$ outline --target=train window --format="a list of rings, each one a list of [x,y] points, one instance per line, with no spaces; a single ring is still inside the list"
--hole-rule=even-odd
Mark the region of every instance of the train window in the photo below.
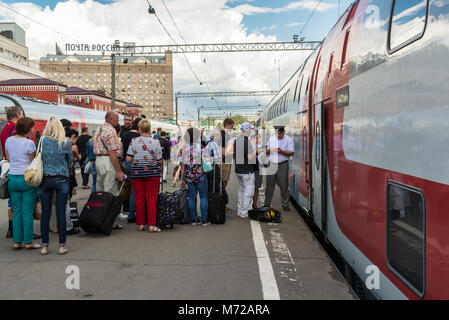
[[[342,70],[346,62],[347,48],[349,40],[350,31],[349,28],[346,32],[344,43],[342,51],[341,66],[341,68]]]
[[[317,67],[315,75],[314,91],[314,92],[316,91],[318,79],[318,75],[320,67],[321,61],[321,57],[320,57]]]
[[[427,22],[428,0],[393,0],[390,22],[390,28],[388,46],[388,50],[390,54],[395,52],[412,43],[420,39],[424,34]]]
[[[296,84],[295,91],[293,98],[293,102],[297,101],[296,100],[296,96],[299,82],[299,79],[298,79]]]
[[[284,113],[288,112],[287,111],[288,105],[288,100],[290,89],[289,89],[286,94],[286,97],[284,101]]]
[[[306,163],[307,161],[307,155],[306,151],[307,147],[307,134],[306,127],[303,127],[303,158]]]
[[[333,63],[334,57],[334,53],[332,53],[330,57],[329,68],[328,73],[328,77],[330,77],[333,69]]]
[[[387,186],[387,259],[389,268],[406,284],[419,296],[423,298],[425,287],[425,202],[423,193],[419,190],[390,181]]]
[[[297,98],[298,104],[300,103],[300,99],[302,87],[303,86],[304,74],[301,79],[301,81],[298,93],[298,100]]]
[[[337,110],[339,108],[343,108],[349,106],[349,86],[347,86],[338,90],[337,89],[336,99],[337,103],[336,106]]]
[[[2,111],[5,110],[6,113],[6,109],[3,108],[14,106],[15,104],[12,100],[6,97],[0,96],[0,108],[2,108],[1,112]]]
[[[320,122],[318,121],[316,122],[315,133],[315,138],[316,142],[315,153],[316,165],[318,171],[320,169],[321,153],[321,143]]]

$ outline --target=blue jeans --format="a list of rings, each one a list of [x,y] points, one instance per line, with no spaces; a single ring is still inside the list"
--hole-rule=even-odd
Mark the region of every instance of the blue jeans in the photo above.
[[[93,161],[92,163],[91,161],[92,176],[93,180],[91,188],[91,192],[95,192],[96,191],[96,187],[97,173],[95,167],[95,161]]]
[[[188,188],[189,194],[189,198],[188,205],[192,220],[192,222],[197,222],[197,210],[196,212],[197,204],[197,196],[198,190],[200,195],[200,200],[201,218],[202,222],[206,222],[208,215],[208,182],[207,178],[204,174],[201,182],[197,184],[193,184],[186,181]]]
[[[129,208],[128,219],[132,219],[136,218],[136,204],[134,192],[132,185],[131,183],[130,195],[129,204]],[[125,166],[127,170],[130,170],[132,163],[125,162]]]
[[[65,177],[48,177],[44,176],[41,184],[39,188],[39,196],[41,201],[42,207],[41,229],[42,241],[42,246],[48,246],[49,242],[49,224],[52,205],[52,199],[54,191],[56,192],[56,213],[58,226],[59,240],[59,246],[65,246],[66,242],[66,206],[69,193],[69,179]]]

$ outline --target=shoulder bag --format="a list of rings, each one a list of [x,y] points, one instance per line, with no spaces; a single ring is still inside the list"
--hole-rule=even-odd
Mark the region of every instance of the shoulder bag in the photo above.
[[[42,144],[43,139],[44,138],[40,139],[39,144],[37,150],[37,154],[36,156],[26,170],[25,169],[24,176],[25,182],[30,186],[37,187],[41,184],[43,177],[43,171],[42,148]]]
[[[0,179],[0,199],[8,199],[10,196],[8,188],[8,178],[9,168],[9,164],[7,160],[2,160],[0,163],[1,172]]]

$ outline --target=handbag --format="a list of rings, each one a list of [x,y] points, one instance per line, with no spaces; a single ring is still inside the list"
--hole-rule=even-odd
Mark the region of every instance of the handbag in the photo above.
[[[10,196],[8,188],[8,179],[9,167],[9,163],[5,160],[1,161],[3,162],[0,167],[1,167],[0,186],[0,199],[6,199],[10,198]],[[2,171],[5,170],[5,172]]]
[[[214,168],[214,167],[210,160],[209,161],[205,159],[203,151],[199,151],[201,152],[202,165],[202,169],[204,173],[211,172]]]
[[[91,163],[89,160],[86,165],[84,167],[84,174],[91,174],[92,172],[91,167]]]
[[[40,139],[38,147],[38,151],[36,156],[26,170],[25,169],[24,176],[25,182],[30,186],[37,187],[41,184],[43,177],[43,171],[42,148],[42,143],[43,139]]]
[[[33,214],[34,220],[41,220],[42,216],[42,207],[40,199],[37,199],[35,209]]]

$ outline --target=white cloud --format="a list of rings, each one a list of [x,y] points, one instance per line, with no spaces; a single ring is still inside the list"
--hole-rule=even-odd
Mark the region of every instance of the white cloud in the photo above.
[[[304,25],[304,23],[302,22],[292,22],[294,23],[290,23],[285,26],[289,27],[292,27]]]
[[[48,7],[43,8],[30,3],[14,3],[8,5],[22,14],[59,31],[57,33],[3,8],[0,13],[0,20],[17,22],[26,32],[26,39],[30,57],[36,60],[49,53],[54,54],[56,41],[64,51],[66,43],[76,43],[75,39],[87,44],[110,44],[116,39],[134,42],[138,45],[151,44],[171,44],[172,42],[157,21],[156,17],[148,14],[146,1],[118,0],[107,4],[103,4],[90,0],[81,3],[75,0],[69,0],[57,4],[53,10]],[[281,63],[281,82],[289,78],[309,52],[254,52],[252,53],[233,53],[187,54],[188,59],[200,79],[209,83],[212,91],[265,90],[279,89],[278,68],[274,63],[275,59],[283,56]],[[243,23],[243,14],[240,10],[226,6],[227,0],[165,0],[184,38],[190,43],[253,42],[277,41],[275,36],[266,36],[258,32],[249,32]],[[193,92],[204,92],[208,90],[195,80],[182,55],[174,55],[174,91]],[[158,15],[173,37],[180,43],[183,43],[163,6],[160,1],[151,1]],[[233,101],[266,103],[269,97],[227,99]],[[186,100],[180,103],[181,108],[192,106],[193,101]],[[276,25],[270,25],[267,30],[276,28]],[[205,56],[207,63],[202,62]],[[310,1],[299,1],[305,3]]]
[[[335,4],[325,3],[321,2],[318,6],[319,1],[311,0],[302,0],[298,1],[292,2],[285,6],[280,8],[261,7],[245,4],[235,7],[234,9],[245,15],[251,15],[265,13],[282,13],[289,12],[295,10],[302,10],[300,9],[311,10],[309,11],[316,9],[317,12],[324,12],[335,8],[338,6]]]

